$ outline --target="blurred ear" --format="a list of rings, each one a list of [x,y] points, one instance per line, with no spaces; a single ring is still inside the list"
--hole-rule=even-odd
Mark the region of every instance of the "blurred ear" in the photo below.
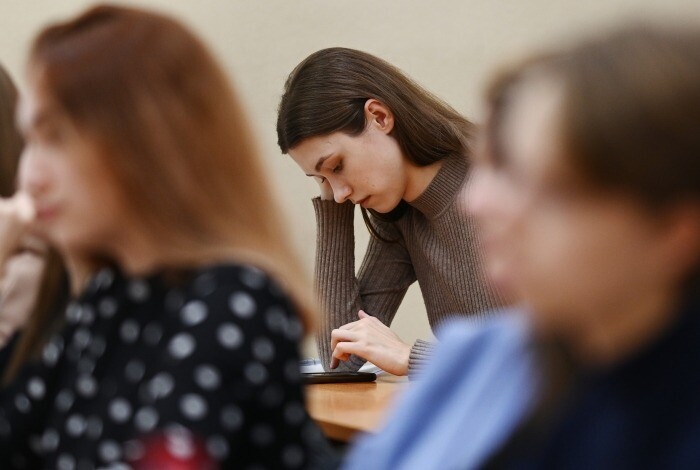
[[[700,265],[700,203],[678,203],[664,219],[665,230],[664,251],[670,265],[678,268],[679,275],[683,276]]]
[[[389,134],[392,130],[394,125],[394,117],[392,111],[385,105],[376,99],[371,98],[366,101],[364,106],[365,114],[365,118],[368,126],[372,124],[385,134]]]

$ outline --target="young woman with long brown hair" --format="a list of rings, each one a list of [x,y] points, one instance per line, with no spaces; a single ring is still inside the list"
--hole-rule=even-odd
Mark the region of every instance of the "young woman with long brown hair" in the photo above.
[[[264,466],[298,468],[309,464],[309,452],[319,434],[305,411],[299,374],[297,344],[304,331],[312,326],[314,308],[300,266],[283,238],[276,205],[271,198],[239,103],[226,77],[205,46],[177,21],[161,15],[130,8],[97,6],[67,22],[53,24],[39,33],[30,51],[27,94],[21,102],[19,120],[27,144],[21,162],[20,188],[30,194],[36,213],[32,230],[97,273],[66,311],[66,327],[45,346],[39,363],[27,366],[13,384],[0,393],[0,461],[17,466],[60,468],[107,467],[124,461],[150,468],[167,468],[167,457],[197,468]]]
[[[279,145],[283,153],[289,153],[305,174],[318,180],[322,194],[312,202],[316,211],[318,232],[315,280],[324,312],[317,343],[325,367],[356,370],[366,359],[392,374],[403,375],[424,365],[432,345],[422,340],[407,345],[388,328],[409,286],[418,280],[432,329],[452,315],[480,316],[501,303],[483,276],[479,242],[472,222],[460,212],[458,193],[467,175],[474,126],[453,109],[412,81],[394,66],[368,53],[340,47],[317,51],[305,59],[289,75],[279,108],[277,127]],[[355,274],[353,218],[354,205],[359,205],[372,236],[359,274]]]
[[[467,196],[470,212],[476,216],[486,243],[489,270],[522,296],[524,307],[516,316],[499,318],[481,329],[463,323],[452,324],[436,356],[437,364],[403,400],[383,431],[369,437],[353,451],[347,469],[457,468],[700,468],[700,171],[700,27],[681,28],[630,27],[533,59],[494,79],[488,97],[490,116]]]

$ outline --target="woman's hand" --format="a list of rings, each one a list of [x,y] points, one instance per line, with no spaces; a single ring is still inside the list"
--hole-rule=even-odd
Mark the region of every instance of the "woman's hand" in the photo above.
[[[371,362],[385,371],[395,375],[407,375],[411,347],[403,342],[393,331],[376,318],[369,315],[361,309],[358,314],[360,320],[344,325],[332,331],[331,338],[332,360],[329,368],[335,369],[341,361],[347,361],[352,353]]]
[[[334,196],[332,188],[330,184],[327,179],[323,179],[323,181],[318,181],[320,189],[320,198],[323,200],[334,200]]]
[[[12,197],[7,199],[0,199],[0,264],[4,262],[10,255],[20,247],[21,239],[25,232],[28,225],[35,218],[35,209],[31,199],[25,192],[19,192]]]
[[[18,253],[12,255],[3,263],[0,281],[0,347],[3,347],[16,331],[24,327],[32,312],[38,296],[46,262],[46,245],[39,247],[41,241],[31,240],[32,246]],[[27,248],[27,243],[23,243],[23,247]]]

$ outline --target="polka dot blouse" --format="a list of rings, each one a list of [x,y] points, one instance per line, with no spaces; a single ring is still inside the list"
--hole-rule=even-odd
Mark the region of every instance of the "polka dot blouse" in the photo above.
[[[47,344],[38,363],[27,366],[15,383],[0,392],[0,460],[3,468],[47,468],[66,469],[119,468],[165,468],[168,461],[192,464],[173,468],[304,468],[308,463],[310,450],[321,436],[305,411],[299,373],[297,344],[303,331],[286,296],[268,276],[253,266],[221,265],[185,273],[163,273],[145,278],[126,278],[113,270],[102,270],[92,279],[83,297],[67,306],[67,327]]]

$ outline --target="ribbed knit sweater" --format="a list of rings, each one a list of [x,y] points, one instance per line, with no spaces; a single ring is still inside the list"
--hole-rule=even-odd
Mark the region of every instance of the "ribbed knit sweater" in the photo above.
[[[446,159],[436,175],[423,193],[409,204],[408,210],[395,222],[372,221],[382,235],[390,239],[398,239],[397,243],[386,243],[372,236],[359,272],[355,274],[354,235],[354,206],[350,201],[340,204],[329,200],[313,199],[317,222],[317,247],[315,273],[316,287],[323,313],[317,340],[318,348],[324,367],[328,368],[331,358],[331,330],[357,320],[358,311],[362,309],[389,326],[409,286],[417,280],[419,284],[432,330],[450,316],[471,316],[477,318],[502,304],[500,298],[486,282],[478,239],[473,220],[464,214],[459,195],[467,176],[467,162],[463,156],[454,156]],[[417,340],[412,347],[409,363],[409,376],[423,367],[432,349],[431,342]],[[337,370],[356,370],[366,361],[353,355],[348,362],[342,363]]]

